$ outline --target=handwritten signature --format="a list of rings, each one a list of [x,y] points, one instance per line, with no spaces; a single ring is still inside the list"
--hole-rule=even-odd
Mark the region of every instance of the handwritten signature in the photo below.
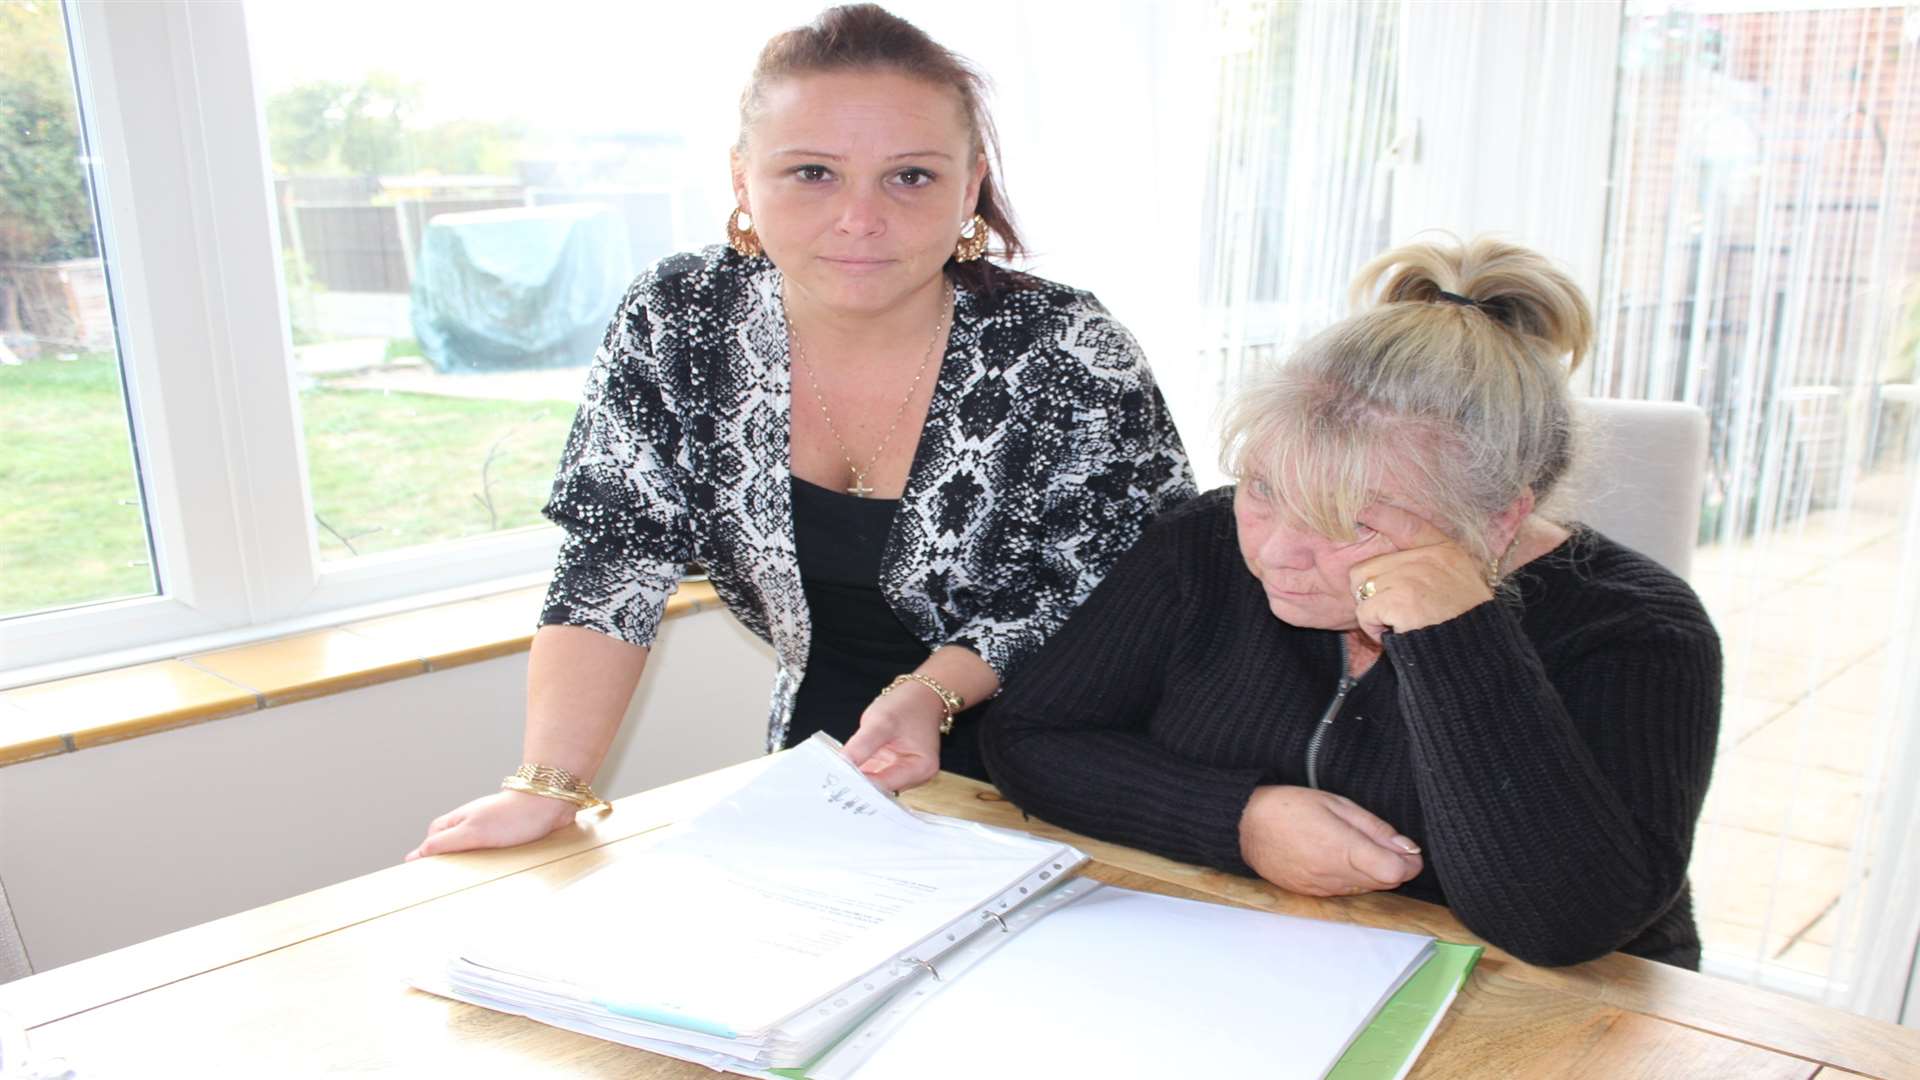
[[[852,785],[846,784],[834,775],[830,774],[823,779],[822,789],[826,794],[826,799],[829,804],[856,816],[872,815],[878,813],[878,808],[870,792],[862,793]]]

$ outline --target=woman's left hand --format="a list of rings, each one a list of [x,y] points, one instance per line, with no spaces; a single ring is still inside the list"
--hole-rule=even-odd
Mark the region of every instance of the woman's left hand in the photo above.
[[[883,786],[897,792],[928,782],[939,771],[940,727],[946,714],[938,696],[918,682],[906,682],[893,692],[876,698],[863,712],[857,732],[845,745],[846,753],[861,770]]]
[[[1404,509],[1376,502],[1358,515],[1359,521],[1385,538],[1395,550],[1353,565],[1349,572],[1359,627],[1377,642],[1387,630],[1402,633],[1445,622],[1493,598],[1484,567],[1453,540],[1427,520]]]

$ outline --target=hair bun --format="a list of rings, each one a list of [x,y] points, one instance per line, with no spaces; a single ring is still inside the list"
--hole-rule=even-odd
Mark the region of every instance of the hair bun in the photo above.
[[[1518,334],[1541,340],[1558,355],[1571,355],[1571,367],[1577,367],[1591,347],[1594,331],[1591,309],[1582,290],[1572,278],[1537,252],[1484,234],[1465,243],[1433,241],[1411,243],[1393,249],[1373,259],[1358,273],[1351,289],[1356,310],[1379,304],[1421,302],[1473,308]]]

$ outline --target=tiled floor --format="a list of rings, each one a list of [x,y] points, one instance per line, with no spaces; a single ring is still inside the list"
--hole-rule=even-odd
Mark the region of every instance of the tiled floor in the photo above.
[[[1887,602],[1897,580],[1901,519],[1915,489],[1906,469],[1887,469],[1860,480],[1846,509],[1818,511],[1763,540],[1701,548],[1692,577],[1722,634],[1728,666],[1720,753],[1696,845],[1693,875],[1697,910],[1711,968],[1717,959],[1734,966],[1758,963],[1818,978],[1829,974],[1848,877],[1870,863],[1873,829],[1861,819],[1888,735],[1885,697],[1890,643],[1894,615]]]

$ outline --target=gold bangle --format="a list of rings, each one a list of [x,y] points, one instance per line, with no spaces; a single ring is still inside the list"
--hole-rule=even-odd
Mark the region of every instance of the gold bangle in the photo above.
[[[555,767],[527,763],[521,765],[514,774],[503,779],[501,786],[503,790],[510,790],[569,802],[583,809],[612,809],[612,805],[592,791],[590,786],[566,770]]]
[[[917,682],[925,686],[938,696],[944,712],[944,717],[939,730],[941,735],[951,734],[956,715],[966,708],[966,702],[961,696],[949,690],[931,677],[917,672],[900,674],[880,693],[883,697],[907,682]]]
[[[530,783],[517,777],[509,777],[504,779],[501,786],[503,790],[510,790],[568,802],[582,809],[592,809],[604,807],[610,810],[612,806],[596,796]]]

